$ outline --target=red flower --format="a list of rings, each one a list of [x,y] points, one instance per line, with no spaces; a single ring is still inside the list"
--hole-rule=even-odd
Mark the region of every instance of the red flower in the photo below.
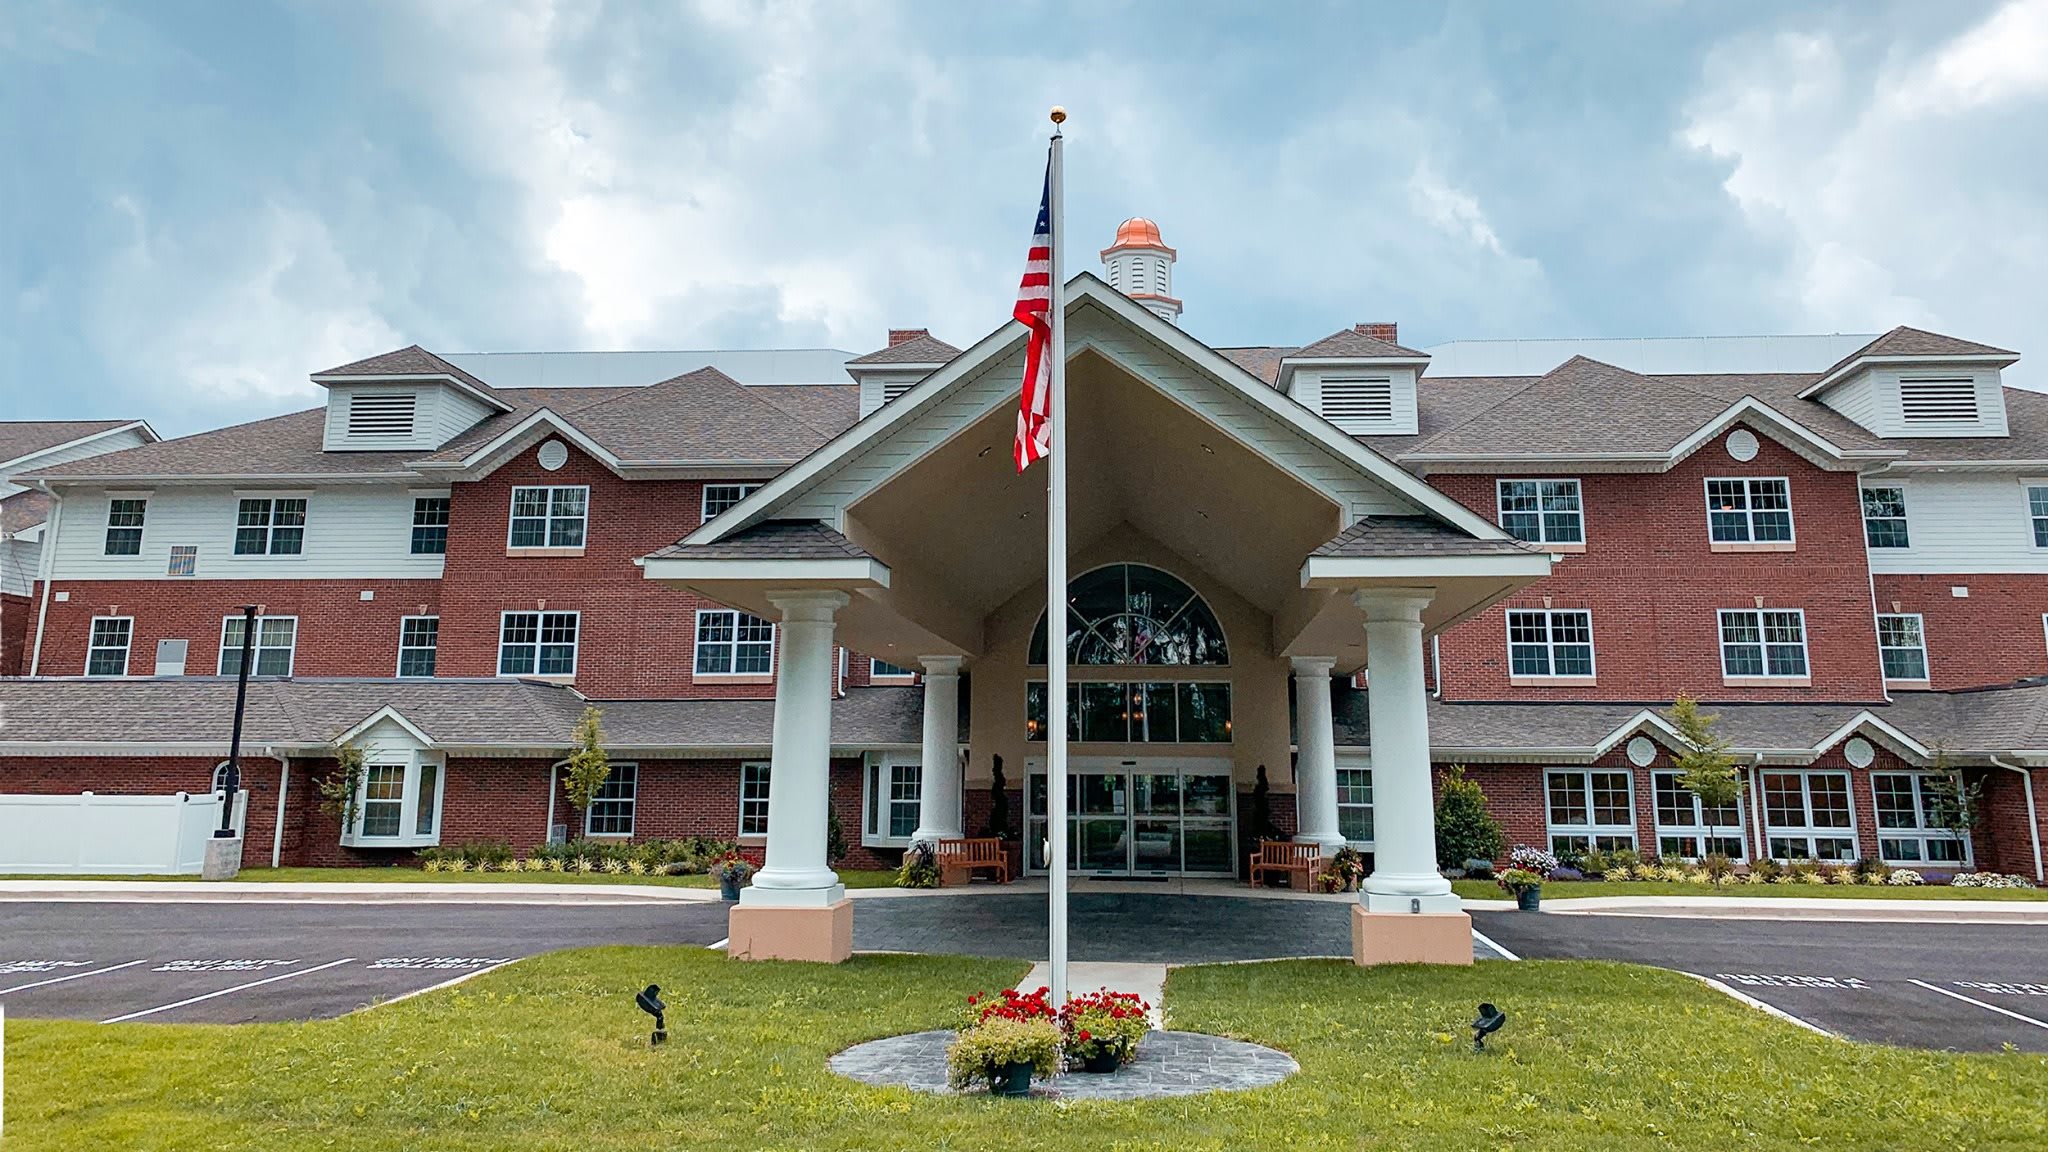
[[[1092,1038],[1090,1033],[1086,1030],[1079,1031],[1079,1040],[1084,1043],[1089,1042]]]

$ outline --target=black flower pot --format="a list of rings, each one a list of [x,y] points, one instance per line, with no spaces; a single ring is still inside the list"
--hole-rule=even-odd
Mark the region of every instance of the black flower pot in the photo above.
[[[1517,906],[1520,911],[1530,912],[1539,911],[1541,892],[1540,887],[1531,887],[1517,891],[1516,898]]]
[[[1102,1074],[1115,1072],[1122,1062],[1113,1050],[1100,1049],[1084,1058],[1082,1064],[1082,1071],[1089,1073]]]
[[[991,1086],[991,1094],[999,1096],[1009,1096],[1013,1097],[1029,1095],[1033,1066],[1030,1061],[1008,1063]]]
[[[721,878],[720,887],[722,899],[728,902],[735,902],[739,900],[741,889],[741,880],[737,877]]]

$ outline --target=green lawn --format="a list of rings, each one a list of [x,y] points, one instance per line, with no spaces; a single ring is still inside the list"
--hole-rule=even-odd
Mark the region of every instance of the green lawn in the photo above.
[[[302,883],[480,883],[627,884],[706,888],[718,886],[709,875],[670,876],[559,872],[478,873],[429,872],[413,867],[289,867],[244,869],[237,878],[237,882]],[[50,875],[12,875],[0,879],[27,880],[86,880],[199,881],[195,875],[112,875],[90,876]],[[839,876],[847,888],[893,887],[897,873],[893,870],[841,870]]]
[[[1730,883],[1717,890],[1712,885],[1665,881],[1570,881],[1544,883],[1542,891],[1543,901],[1608,896],[1669,896],[1787,898],[1945,900],[2048,900],[2048,889],[1982,889],[1927,885],[1907,887],[1853,885],[1769,884]],[[1493,881],[1453,880],[1455,893],[1465,898],[1502,900],[1512,898]]]
[[[2011,1054],[1956,1056],[1841,1043],[1781,1024],[1676,974],[1619,965],[1557,962],[1491,963],[1468,969],[1357,969],[1340,962],[1306,961],[1175,970],[1166,994],[1169,1024],[1268,1042],[1297,1056],[1303,1074],[1260,1092],[1127,1104],[936,1098],[842,1082],[822,1068],[828,1054],[862,1039],[946,1024],[967,992],[1000,988],[1023,972],[1022,963],[913,956],[860,957],[841,967],[737,963],[699,948],[599,948],[528,960],[454,988],[342,1020],[286,1025],[216,1026],[9,1021],[5,1104],[9,1152],[85,1149],[639,1149],[656,1148],[1258,1150],[1389,1147],[1557,1149],[2040,1148],[2048,1145],[2048,1057]],[[646,981],[660,982],[670,1003],[671,1044],[651,1051],[630,994]],[[1462,1027],[1481,998],[1501,1003],[1511,1020],[1483,1056],[1471,1053]]]

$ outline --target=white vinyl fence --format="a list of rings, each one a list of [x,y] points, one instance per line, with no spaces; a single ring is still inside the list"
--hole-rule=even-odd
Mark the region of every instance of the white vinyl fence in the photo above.
[[[176,794],[171,796],[99,795],[89,792],[73,795],[0,795],[0,873],[145,874],[198,874],[202,868],[206,843],[220,820],[220,794]],[[235,828],[245,828],[248,792],[238,793],[235,809]]]

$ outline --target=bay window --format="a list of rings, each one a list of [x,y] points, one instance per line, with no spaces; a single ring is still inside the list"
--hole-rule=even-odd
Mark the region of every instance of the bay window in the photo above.
[[[863,812],[862,844],[885,848],[907,846],[921,819],[921,765],[901,762],[885,756],[873,759],[866,767]]]
[[[352,847],[421,847],[439,844],[439,817],[443,807],[444,767],[437,754],[392,747],[365,748],[365,762],[357,791],[355,821],[342,831],[341,844]]]

